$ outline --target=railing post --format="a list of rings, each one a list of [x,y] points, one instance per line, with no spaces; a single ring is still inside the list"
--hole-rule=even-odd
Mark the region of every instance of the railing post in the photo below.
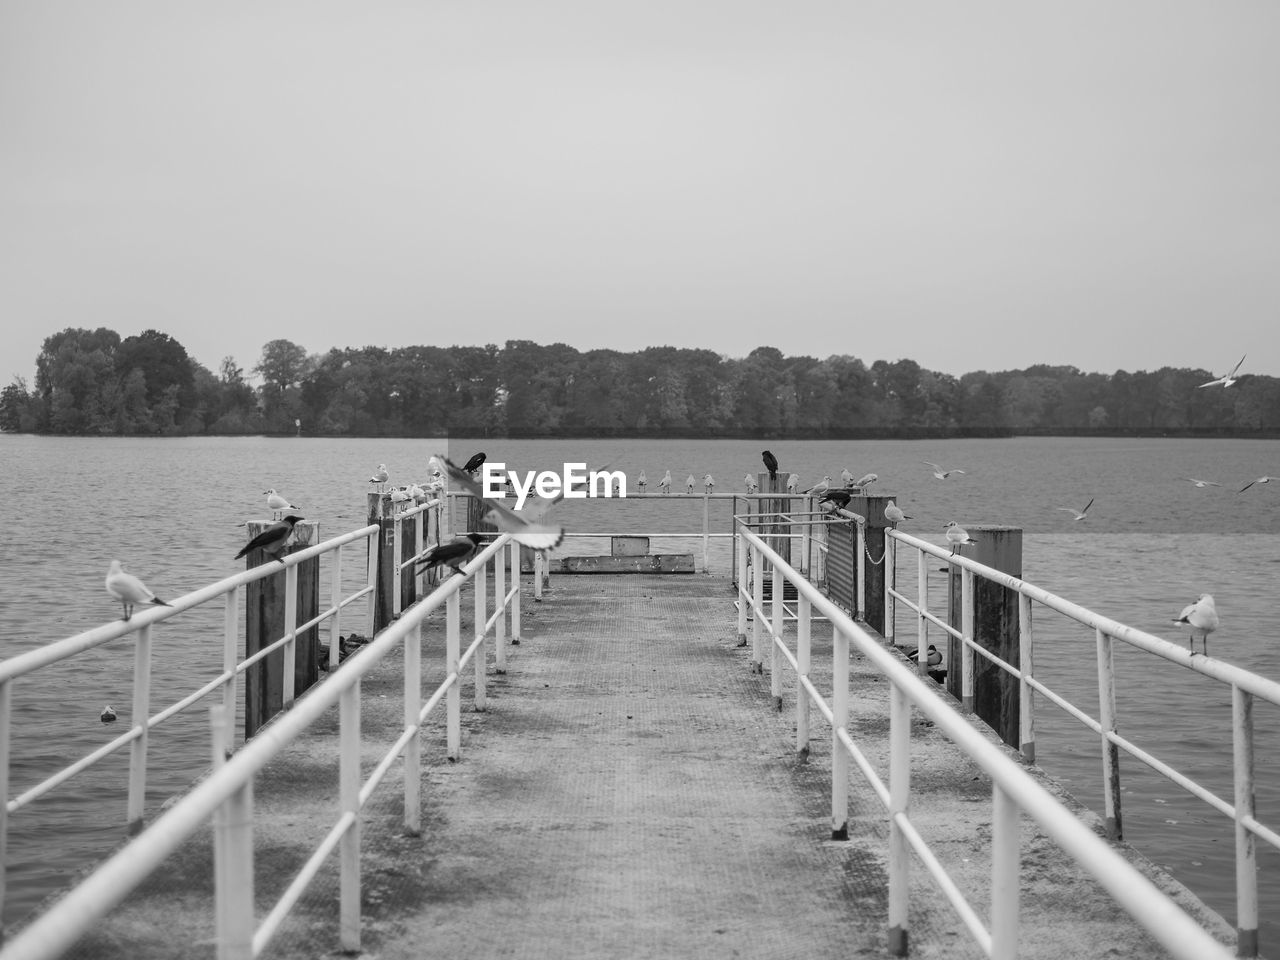
[[[149,733],[152,634],[152,626],[148,624],[136,631],[131,722],[133,729],[140,730],[140,735],[131,743],[127,821],[127,829],[130,834],[135,834],[142,829],[145,804]]]
[[[1255,784],[1253,718],[1253,695],[1233,684],[1232,689],[1236,888],[1237,912],[1237,957],[1254,957],[1258,955],[1258,934],[1259,912],[1255,835],[1244,824],[1244,819],[1255,817]]]
[[[867,548],[865,523],[859,522],[855,524],[856,530],[856,540],[855,544],[856,562],[856,618],[862,622],[866,621],[866,569],[867,561],[866,552]]]
[[[340,661],[341,621],[342,615],[342,557],[344,546],[339,546],[333,553],[331,573],[330,607],[335,611],[329,621],[329,634],[328,665],[330,671],[336,669]]]
[[[906,694],[896,683],[890,686],[889,775],[889,815],[890,821],[889,858],[888,949],[894,956],[906,956],[909,949],[909,881],[910,849],[898,818],[907,816],[910,796],[910,762],[911,704]]]
[[[709,518],[710,510],[710,495],[704,492],[703,499],[702,534],[703,572],[709,576],[711,572],[709,562],[709,542],[710,522]]]
[[[295,673],[297,665],[296,648],[298,565],[288,566],[285,572],[284,623],[283,636],[287,638],[282,650],[283,655],[282,694],[282,707],[286,710],[292,707],[295,700],[296,682]]]
[[[808,678],[811,667],[811,604],[806,594],[800,591],[797,600],[797,667],[796,724],[797,750],[801,756],[807,758],[809,751],[810,727],[810,698],[800,679]]]
[[[535,602],[542,602],[543,584],[543,575],[542,573],[544,561],[543,555],[541,551],[534,552],[533,571],[534,580],[533,587],[533,598]]]
[[[917,550],[917,604],[919,608],[917,619],[917,673],[923,677],[928,676],[928,633],[929,621],[925,615],[928,608],[928,597],[929,597],[927,564],[929,556],[924,550]]]
[[[486,708],[486,693],[485,684],[487,663],[486,636],[488,582],[487,577],[487,565],[482,565],[476,570],[473,579],[474,621],[475,639],[480,641],[474,655],[474,664],[475,708],[478,712]]]
[[[890,647],[896,645],[896,601],[891,591],[896,590],[896,563],[897,541],[888,535],[886,529],[884,541],[884,624],[882,635]]]
[[[963,639],[959,644],[959,654],[961,662],[961,704],[965,711],[972,712],[974,699],[974,661],[976,655],[972,646],[974,631],[973,572],[964,568],[961,572],[961,634]]]
[[[506,622],[507,612],[504,604],[506,591],[503,551],[499,550],[493,558],[494,592],[495,611],[498,615],[494,629],[495,667],[499,673],[505,673],[507,668],[506,631]]]
[[[991,910],[992,960],[1018,960],[1018,946],[1020,875],[1019,808],[998,784],[993,784],[992,841],[992,905]]]
[[[395,521],[391,515],[393,509],[389,494],[370,493],[368,502],[369,512],[368,522],[379,527],[377,543],[377,578],[373,582],[375,589],[372,605],[373,619],[369,636],[375,636],[394,619],[394,596],[397,591],[398,571],[394,564],[393,549],[397,539]]]
[[[1031,598],[1024,594],[1019,594],[1019,668],[1021,675],[1019,687],[1019,716],[1020,730],[1019,737],[1021,753],[1026,763],[1035,764],[1034,691],[1029,682],[1034,675],[1034,660]]]
[[[801,527],[801,541],[799,570],[802,575],[808,578],[811,567],[812,532],[813,520],[812,516],[807,516]],[[790,510],[790,503],[788,499],[788,510]]]
[[[371,533],[367,539],[367,585],[368,589],[367,618],[367,636],[371,638],[376,635],[377,613],[377,586],[380,574],[379,570],[381,531],[380,529]]]
[[[414,527],[414,558],[420,558],[424,548],[424,542],[430,523],[431,508],[429,507],[418,514]],[[418,568],[415,560],[415,574],[412,578],[413,591],[415,599],[426,594],[425,583],[426,571]]]
[[[352,815],[352,822],[342,836],[339,847],[340,871],[340,943],[343,950],[354,953],[360,951],[361,929],[361,865],[360,861],[361,839],[361,825],[359,795],[361,776],[361,732],[360,681],[358,677],[340,696],[339,704],[340,744],[339,774],[340,780],[340,803],[342,815]]]
[[[783,659],[780,644],[784,635],[784,580],[782,566],[775,564],[772,569],[771,638],[770,650],[771,694],[775,709],[780,711],[782,706],[782,665]]]
[[[11,713],[12,685],[11,681],[2,681],[0,685],[0,936],[4,933],[3,912],[7,897],[7,888],[6,871],[2,866],[8,863],[8,805],[10,787],[11,741]]]
[[[763,652],[761,648],[763,605],[763,585],[764,579],[763,564],[764,560],[762,552],[753,546],[752,554],[753,568],[753,595],[751,671],[758,674],[763,672]]]
[[[1123,840],[1120,788],[1119,747],[1109,739],[1109,734],[1116,732],[1116,701],[1112,638],[1100,629],[1096,629],[1099,712],[1104,779],[1104,803],[1106,835],[1111,840]]]
[[[736,585],[738,593],[737,647],[742,647],[746,646],[747,615],[749,592],[747,584],[748,570],[748,547],[739,525],[739,529],[735,535],[735,548],[737,567]]]
[[[849,667],[850,639],[833,623],[832,702],[831,760],[832,768],[831,840],[848,840],[849,755],[839,738],[839,733],[847,727],[849,708]]]
[[[252,817],[252,782],[251,778],[228,797],[213,813],[215,873],[215,905],[218,960],[250,960],[253,956],[254,912],[253,826]],[[225,704],[210,705],[212,760],[215,771],[225,764],[233,741],[234,709],[228,709]]]
[[[420,782],[421,778],[421,735],[419,713],[421,709],[421,670],[422,624],[420,620],[405,636],[403,691],[403,717],[405,730],[415,729],[415,734],[407,741],[404,753],[404,830],[407,835],[418,836],[421,828]]]
[[[452,590],[446,599],[446,677],[457,674],[460,656],[460,607],[458,590]],[[446,692],[446,721],[447,755],[448,759],[455,761],[460,757],[460,683],[455,679]]]
[[[230,676],[222,688],[222,703],[230,711],[230,715],[234,718],[236,709],[239,683],[235,668],[238,662],[238,622],[241,587],[237,586],[227,591],[224,595],[223,652],[223,671]]]
[[[402,612],[404,601],[404,590],[403,551],[404,521],[403,517],[393,515],[391,522],[393,540],[392,547],[392,568],[393,572],[391,596],[392,608],[392,620],[397,619]]]
[[[869,562],[863,564],[860,580],[863,588],[862,599],[862,619],[869,626],[887,639],[891,637],[891,627],[887,626],[887,588],[890,582],[888,572],[890,561],[886,531],[891,526],[883,511],[894,495],[869,495],[861,493],[851,497],[847,509],[865,518],[865,524],[859,524],[863,540],[861,554],[865,560],[870,553]]]
[[[511,604],[511,645],[519,645],[522,637],[522,617],[520,588],[521,584],[521,574],[520,545],[518,541],[512,540],[509,545],[509,555],[513,594]]]

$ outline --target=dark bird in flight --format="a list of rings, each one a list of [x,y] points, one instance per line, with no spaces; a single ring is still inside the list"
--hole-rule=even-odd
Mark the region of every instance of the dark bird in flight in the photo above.
[[[481,537],[475,533],[456,537],[451,541],[431,547],[418,562],[417,567],[418,572],[440,566],[448,566],[458,573],[462,572],[461,568],[473,555],[482,543]]]
[[[469,459],[463,467],[463,471],[469,474],[473,474],[481,468],[487,458],[485,452],[478,452]]]
[[[280,521],[272,524],[247,543],[236,555],[235,559],[240,559],[255,549],[262,549],[266,554],[284,564],[283,551],[296,523],[305,518],[291,514],[286,516]]]
[[[778,470],[778,462],[775,456],[768,450],[762,451],[762,460],[771,478],[775,478]]]

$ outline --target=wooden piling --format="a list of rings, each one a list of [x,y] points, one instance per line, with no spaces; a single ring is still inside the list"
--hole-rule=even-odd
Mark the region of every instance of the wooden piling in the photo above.
[[[400,535],[402,539],[401,562],[408,562],[417,549],[418,533],[421,522],[425,520],[426,513],[419,513],[400,521]],[[412,565],[398,575],[400,582],[400,610],[405,610],[417,600],[417,578]]]
[[[246,556],[246,570],[267,563],[276,565],[279,572],[246,585],[246,657],[285,636],[286,569],[261,550],[254,550]],[[284,708],[284,651],[278,649],[247,669],[245,681],[245,738],[250,738],[265,723]],[[294,697],[319,680],[319,634],[316,626],[297,635],[295,644]],[[296,623],[304,623],[319,614],[319,557],[314,557],[297,565]],[[284,554],[289,554],[319,542],[318,521],[301,520],[296,524]],[[252,539],[272,524],[268,521],[248,521],[246,534]]]
[[[886,629],[885,585],[888,570],[886,529],[892,525],[884,513],[885,506],[894,498],[894,494],[870,495],[860,493],[852,496],[846,509],[866,518],[865,531],[864,602],[863,621],[883,636],[888,636]],[[854,561],[856,571],[856,555]]]
[[[389,493],[368,493],[368,523],[380,525],[378,544],[378,573],[375,590],[373,635],[376,635],[394,620],[393,604],[396,572],[394,568],[394,522],[391,518],[393,509]]]
[[[1018,592],[975,575],[973,585],[974,641],[1015,668],[1020,662]],[[1020,686],[1018,680],[977,654],[974,661],[973,696],[974,713],[997,732],[1005,743],[1020,748]],[[966,526],[975,544],[958,548],[958,552],[970,559],[1015,577],[1022,577],[1022,528],[999,525]],[[948,635],[947,690],[959,699],[962,695],[961,643]],[[957,630],[961,624],[961,572],[954,568],[949,577],[949,624]]]

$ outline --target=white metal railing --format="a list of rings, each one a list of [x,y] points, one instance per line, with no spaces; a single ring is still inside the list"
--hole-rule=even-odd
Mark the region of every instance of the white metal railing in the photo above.
[[[961,702],[972,705],[977,657],[981,656],[1019,683],[1019,740],[1024,756],[1035,762],[1035,694],[1042,695],[1102,738],[1104,815],[1111,835],[1120,837],[1121,799],[1118,751],[1124,751],[1234,821],[1238,956],[1257,956],[1258,894],[1255,837],[1280,850],[1280,834],[1256,819],[1253,718],[1254,698],[1280,706],[1280,683],[1204,655],[1193,656],[1180,645],[1110,619],[1023,580],[904,533],[891,530],[890,541],[917,550],[917,598],[913,600],[886,581],[887,625],[895,614],[891,605],[900,601],[917,615],[919,656],[926,656],[928,624],[934,624],[961,644]],[[1226,800],[1116,732],[1117,691],[1112,642],[1119,641],[1227,685],[1231,688],[1234,802]],[[1099,716],[1095,717],[1034,677],[1033,600],[1094,631],[1098,678]],[[1018,593],[1019,664],[1010,664],[975,642],[974,578],[979,577]],[[962,603],[959,629],[952,626],[928,609],[927,557],[944,560],[960,570]]]
[[[410,832],[420,831],[420,730],[429,713],[444,702],[447,756],[458,758],[461,741],[461,674],[469,662],[474,662],[476,707],[484,706],[486,635],[504,636],[506,616],[511,616],[511,643],[518,643],[521,629],[518,544],[503,534],[463,567],[463,576],[453,576],[408,610],[275,721],[228,758],[233,712],[223,703],[211,708],[213,771],[134,839],[0,949],[0,960],[50,960],[60,955],[141,882],[210,818],[215,826],[215,905],[219,960],[243,960],[260,955],[329,855],[337,850],[340,863],[339,936],[342,951],[360,951],[360,812],[397,759],[403,756],[404,826]],[[339,711],[340,785],[337,819],[275,905],[255,928],[252,848],[253,778],[265,765],[337,703]],[[365,780],[361,781],[360,681],[363,676],[400,645],[404,650],[404,727]],[[446,611],[446,677],[424,703],[420,689],[422,621],[443,605]],[[475,636],[465,650],[461,648],[460,607],[462,586],[468,580],[474,581]],[[494,571],[494,615],[485,617],[488,567]],[[504,573],[508,560],[513,570],[512,589],[505,588]],[[377,535],[376,525],[347,536]],[[502,642],[497,642],[497,664],[502,665]],[[156,610],[139,615],[154,623]]]
[[[149,731],[221,688],[223,706],[234,717],[239,677],[269,654],[283,652],[284,708],[292,703],[297,636],[329,620],[330,650],[335,666],[343,609],[367,594],[372,617],[373,572],[367,584],[344,597],[342,593],[342,554],[345,546],[362,540],[368,545],[371,572],[376,566],[377,526],[367,526],[283,557],[286,581],[284,633],[252,654],[240,659],[240,597],[246,585],[277,575],[282,568],[273,560],[171,600],[168,606],[152,606],[135,613],[129,620],[115,621],[0,662],[0,866],[6,862],[11,816],[124,747],[130,747],[126,821],[132,831],[138,829],[144,816],[147,782]],[[39,670],[129,635],[135,636],[130,729],[82,757],[53,772],[15,797],[10,797],[14,698],[14,682]],[[151,690],[154,627],[192,609],[222,599],[223,603],[223,671],[195,690],[153,714]],[[321,556],[330,561],[331,605],[303,624],[297,623],[297,565]],[[0,905],[5,899],[5,871],[0,867]]]
[[[771,693],[781,703],[783,662],[797,675],[797,749],[808,751],[810,705],[817,708],[831,725],[832,774],[831,817],[833,838],[847,838],[849,763],[855,764],[889,814],[889,946],[897,956],[907,953],[909,853],[915,853],[985,955],[996,960],[1016,959],[1019,917],[1019,819],[1025,813],[1088,873],[1176,960],[1205,960],[1231,954],[1151,882],[1080,821],[1016,763],[982,735],[932,687],[795,570],[742,522],[736,526],[743,552],[749,551],[755,572],[751,591],[739,578],[740,609],[753,609],[752,669],[763,673],[763,636],[767,631],[771,646]],[[910,819],[911,716],[913,707],[923,713],[991,778],[993,787],[991,905],[990,925],[984,923]],[[890,682],[888,784],[884,782],[848,730],[850,649],[852,645]],[[832,696],[829,704],[809,679],[811,620],[815,609],[827,617],[833,625]],[[796,653],[785,644],[782,610],[782,583],[790,582],[797,592]],[[767,609],[760,596],[766,565],[773,581],[772,601]]]

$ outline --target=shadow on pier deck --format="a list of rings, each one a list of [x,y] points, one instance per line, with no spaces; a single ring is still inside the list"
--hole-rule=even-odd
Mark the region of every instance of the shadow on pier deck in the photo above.
[[[446,761],[441,719],[424,733],[423,834],[406,838],[395,789],[363,820],[364,956],[390,959],[446,956],[555,958],[740,957],[748,958],[886,956],[886,821],[882,806],[854,773],[849,842],[830,841],[830,730],[814,710],[812,754],[803,760],[795,750],[794,681],[787,679],[781,713],[773,706],[768,677],[751,673],[747,648],[737,648],[732,588],[719,578],[602,575],[556,578],[544,604],[526,603],[522,644],[510,649],[506,675],[489,674],[487,712],[469,712],[470,681],[465,684],[462,760]],[[1022,958],[1155,957],[1164,955],[1102,891],[1025,820],[1022,827]],[[70,954],[77,957],[213,957],[212,848],[208,833],[189,843]],[[255,786],[258,900],[272,903],[315,845],[318,833],[309,811],[335,809],[338,793],[336,716],[274,762]],[[983,913],[989,887],[990,783],[949,742],[922,724],[913,737],[913,819]],[[263,954],[288,959],[336,954],[337,866],[332,862]],[[911,956],[976,957],[981,953],[921,868],[913,872]],[[887,766],[887,685],[854,658],[850,731],[875,765]],[[400,724],[400,657],[392,656],[362,684],[365,737],[386,743],[378,726]],[[1226,944],[1233,930],[1176,883],[1133,854],[1127,856]],[[830,632],[814,630],[815,685],[830,690]],[[425,637],[426,653],[443,645],[442,614]]]

